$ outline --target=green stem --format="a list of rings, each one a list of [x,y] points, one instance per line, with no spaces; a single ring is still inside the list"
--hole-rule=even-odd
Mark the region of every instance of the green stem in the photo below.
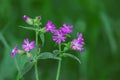
[[[16,80],[19,80],[20,78],[21,73],[18,63],[16,59],[16,56],[14,60],[16,61],[15,62],[18,72]]]
[[[36,56],[37,58],[37,52],[35,55],[35,65],[34,63],[35,67],[35,70],[36,80],[39,80],[38,74],[37,61]],[[36,27],[36,46],[38,52],[38,32]]]
[[[59,80],[60,72],[62,59],[60,61],[59,59],[58,66],[56,78],[56,80]],[[59,44],[59,51],[61,54],[61,44]]]
[[[57,73],[56,80],[59,80],[60,73],[61,65],[62,60],[59,60]]]
[[[36,28],[36,45],[38,48],[38,32]]]
[[[18,72],[16,80],[20,80],[20,73]]]
[[[37,64],[37,60],[35,63],[35,68],[36,80],[39,80],[38,73]]]
[[[59,44],[59,52],[61,52],[61,44]]]

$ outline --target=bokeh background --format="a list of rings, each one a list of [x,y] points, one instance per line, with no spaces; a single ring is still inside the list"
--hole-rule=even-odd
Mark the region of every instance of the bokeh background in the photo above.
[[[0,0],[0,80],[16,80],[17,73],[17,69],[15,65],[14,59],[11,58],[10,54],[12,49],[16,43],[20,46],[20,45],[25,38],[30,38],[28,39],[33,40],[35,39],[34,32],[23,29],[19,27],[17,27],[21,25],[28,26],[21,17],[25,14],[33,18],[40,15],[42,16],[42,22],[44,27],[48,20],[51,20],[58,27],[60,27],[64,22],[68,24],[70,24],[74,26],[73,33],[71,34],[72,38],[76,38],[77,31],[83,33],[83,36],[86,44],[85,45],[85,51],[81,53],[77,52],[70,52],[73,54],[77,56],[81,59],[82,63],[81,65],[77,62],[71,58],[67,58],[63,59],[61,71],[60,76],[60,80],[120,80],[120,26],[120,0]],[[39,74],[40,80],[55,80],[57,68],[57,62],[56,60],[52,60],[48,59],[50,60],[40,60],[38,65],[39,69]],[[51,34],[49,34],[49,33],[45,35],[45,47],[43,47],[42,51],[51,51],[55,49],[55,46],[50,46],[54,44],[53,40],[52,42]],[[35,80],[34,70],[34,66],[30,71],[25,74],[23,80]]]

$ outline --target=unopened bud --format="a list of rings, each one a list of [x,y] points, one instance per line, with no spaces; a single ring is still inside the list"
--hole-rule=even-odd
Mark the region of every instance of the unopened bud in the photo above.
[[[37,16],[38,19],[41,19],[41,16]]]
[[[27,20],[28,18],[27,14],[26,16],[25,14],[23,17],[24,20]]]
[[[24,54],[26,52],[22,50],[18,50],[18,54]]]
[[[24,15],[23,18],[29,25],[33,25],[33,19],[32,19],[26,15]]]
[[[31,54],[29,53],[27,53],[27,57],[30,58],[31,58]]]

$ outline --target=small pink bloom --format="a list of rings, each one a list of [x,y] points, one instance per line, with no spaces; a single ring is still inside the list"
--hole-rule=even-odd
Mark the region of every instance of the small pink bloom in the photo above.
[[[30,42],[28,41],[30,40],[26,39],[24,41],[24,45],[23,43],[22,47],[26,52],[30,52],[29,51],[34,49],[35,45],[35,42],[34,41]]]
[[[17,44],[13,49],[11,53],[11,57],[14,58],[15,54],[19,53],[18,52]]]

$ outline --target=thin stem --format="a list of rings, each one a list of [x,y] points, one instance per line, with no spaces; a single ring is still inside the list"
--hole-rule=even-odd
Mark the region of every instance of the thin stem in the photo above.
[[[59,80],[60,73],[61,65],[62,60],[59,60],[57,73],[56,80]]]
[[[15,58],[14,61],[15,59],[15,64],[17,68],[18,72],[20,72],[20,69],[18,63],[16,59],[16,56]]]
[[[36,45],[38,48],[38,32],[36,27]]]
[[[56,78],[56,80],[59,80],[60,72],[62,59],[60,61],[59,59],[58,66]],[[61,44],[59,44],[59,52],[61,52]]]
[[[37,60],[35,63],[35,68],[36,80],[39,80],[38,73],[37,64]]]
[[[16,80],[19,80],[21,74],[20,69],[18,63],[16,59],[16,56],[15,58],[14,61],[15,59],[15,64],[17,68],[18,72]]]
[[[39,80],[38,74],[37,61],[36,56],[37,58],[37,53],[35,55],[35,65],[34,63],[35,67],[35,70],[36,80]],[[38,53],[38,32],[36,27],[36,43],[37,51]]]
[[[16,79],[17,80],[21,79],[20,78],[19,74],[20,75],[18,72]]]
[[[61,44],[59,44],[59,52],[61,52]]]

